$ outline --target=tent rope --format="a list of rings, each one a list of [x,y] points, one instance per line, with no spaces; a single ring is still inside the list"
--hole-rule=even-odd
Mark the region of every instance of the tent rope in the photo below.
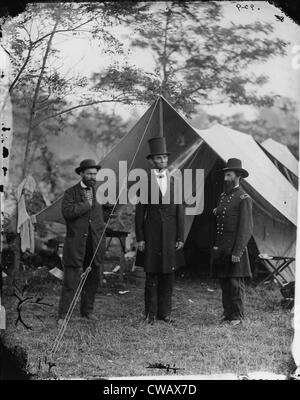
[[[75,307],[87,278],[89,273],[92,269],[91,266],[94,260],[107,228],[110,220],[110,216],[106,223],[103,231],[101,236],[99,240],[95,251],[89,265],[81,276],[81,278],[71,303],[62,324],[51,348],[49,358],[52,362],[54,356],[58,350],[62,340],[68,324],[70,320]],[[132,167],[134,162],[143,140],[145,136],[150,122],[160,97],[159,95],[158,97],[152,111],[138,145],[130,164],[129,171],[130,171]],[[118,195],[117,200],[112,209],[111,214],[113,213],[118,202],[121,193],[123,189],[126,182],[127,174],[123,181],[121,188]]]

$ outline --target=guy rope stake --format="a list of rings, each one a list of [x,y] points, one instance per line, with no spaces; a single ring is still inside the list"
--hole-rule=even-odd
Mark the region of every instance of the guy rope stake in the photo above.
[[[103,239],[109,223],[111,217],[109,217],[106,223],[103,231],[93,255],[89,265],[82,275],[80,281],[76,290],[73,298],[63,322],[55,339],[49,355],[49,359],[53,364],[54,357],[60,346],[63,337],[73,312],[89,273],[91,270],[91,266],[97,253],[99,247]],[[152,111],[145,128],[132,159],[128,171],[131,170],[148,128],[150,122],[157,105],[160,98],[158,97]],[[112,215],[119,200],[122,191],[126,183],[127,175],[126,175],[123,180],[117,199],[111,211],[110,215]]]

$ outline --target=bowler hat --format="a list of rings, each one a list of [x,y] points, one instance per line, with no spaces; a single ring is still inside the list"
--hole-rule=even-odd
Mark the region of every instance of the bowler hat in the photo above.
[[[98,165],[97,165],[95,161],[92,159],[86,159],[82,161],[81,160],[80,166],[75,169],[75,172],[78,174],[83,171],[90,168],[94,168],[98,170],[102,167]]]
[[[228,171],[236,171],[240,172],[242,177],[245,178],[249,176],[249,172],[242,168],[242,163],[240,159],[235,158],[231,158],[230,160],[229,158],[226,164],[226,167],[219,171],[225,172]]]
[[[148,159],[153,156],[158,155],[168,155],[172,153],[167,152],[166,141],[165,137],[157,137],[155,138],[149,139],[148,142],[150,150],[150,154],[148,155],[147,156],[147,160]]]

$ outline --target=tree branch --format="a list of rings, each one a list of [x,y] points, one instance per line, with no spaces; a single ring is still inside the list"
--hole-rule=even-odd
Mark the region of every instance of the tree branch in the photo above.
[[[31,38],[30,32],[28,30],[25,25],[21,28],[23,28],[23,31],[24,29],[26,33],[27,33],[30,45],[32,43]],[[30,30],[31,32],[31,27]],[[32,26],[32,23],[31,24]]]
[[[47,58],[49,54],[51,47],[53,38],[60,20],[60,15],[58,15],[55,23],[52,30],[52,34],[49,39],[45,52],[42,63],[40,74],[35,89],[31,108],[30,112],[29,123],[27,133],[27,139],[25,151],[23,168],[22,175],[24,180],[26,175],[29,163],[30,148],[32,140],[34,126],[33,128],[33,122],[36,110],[36,106],[38,97],[46,65]]]
[[[95,19],[95,17],[93,17],[82,23],[73,28],[63,29],[58,30],[54,33],[68,32],[72,32],[78,30],[78,28],[79,28],[87,24]],[[52,33],[48,33],[46,34],[34,42],[32,43],[35,45],[49,36],[51,36]]]
[[[54,118],[74,110],[77,109],[103,103],[117,102],[121,102],[125,100],[129,101],[130,99],[126,97],[123,98],[125,99],[118,99],[117,97],[111,99],[94,101],[83,104],[78,104],[80,105],[73,106],[57,113],[46,117],[38,122],[37,124],[33,125],[33,128],[37,127],[39,125],[47,120]]]
[[[13,81],[9,88],[9,93],[12,93],[13,88],[16,86],[17,82],[19,79],[21,75],[25,69],[30,59],[31,53],[33,49],[33,47],[31,43],[28,50],[28,52],[27,56],[24,62],[17,75]]]
[[[31,54],[33,49],[42,41],[49,36],[53,35],[53,32],[48,33],[34,41],[31,41],[29,33],[26,27],[24,26],[23,28],[29,36],[29,41],[30,41],[28,53],[25,61],[24,62],[17,75],[10,86],[9,91],[11,93],[13,89],[16,85],[21,75],[25,69],[30,59]],[[87,24],[95,19],[94,15],[93,17],[84,22],[77,25],[76,27],[72,28],[56,30],[54,33],[67,32],[72,32],[77,30],[81,27]]]

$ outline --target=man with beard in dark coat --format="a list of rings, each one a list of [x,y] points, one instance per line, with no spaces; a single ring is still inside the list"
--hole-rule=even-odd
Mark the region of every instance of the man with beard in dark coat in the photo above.
[[[63,251],[63,262],[64,274],[62,291],[59,305],[58,318],[58,324],[61,325],[73,298],[80,279],[81,273],[85,271],[91,265],[91,269],[84,284],[81,296],[80,311],[82,317],[96,321],[97,317],[93,313],[94,302],[100,278],[100,268],[104,258],[105,250],[105,225],[102,205],[98,203],[95,193],[96,174],[101,167],[97,165],[94,160],[88,159],[82,161],[75,171],[82,178],[80,182],[66,191],[64,194],[62,202],[62,213],[66,223],[66,227],[67,231]],[[95,256],[92,263],[91,262],[96,250]]]
[[[222,292],[222,301],[224,312],[223,317],[221,322],[228,322],[233,326],[239,325],[244,318],[244,303],[245,285],[244,278],[252,276],[248,254],[247,245],[251,237],[253,231],[252,200],[240,186],[240,179],[248,177],[248,172],[242,168],[241,160],[233,158],[228,160],[226,167],[222,170],[224,173],[224,191],[220,196],[217,207],[212,211],[216,217],[216,238],[213,250],[213,276],[220,279]]]
[[[138,250],[144,254],[143,260],[144,268],[146,273],[145,292],[145,317],[149,324],[153,324],[155,319],[170,323],[174,322],[170,317],[171,311],[171,301],[173,289],[174,274],[176,263],[176,251],[180,250],[183,246],[184,224],[184,208],[182,204],[175,204],[174,200],[176,196],[175,192],[178,188],[173,177],[171,177],[167,168],[168,164],[168,153],[166,147],[165,137],[149,139],[150,153],[147,157],[152,163],[154,167],[148,176],[149,199],[147,204],[138,203],[136,207],[135,224]],[[153,200],[153,194],[156,192],[158,196],[157,202]]]

